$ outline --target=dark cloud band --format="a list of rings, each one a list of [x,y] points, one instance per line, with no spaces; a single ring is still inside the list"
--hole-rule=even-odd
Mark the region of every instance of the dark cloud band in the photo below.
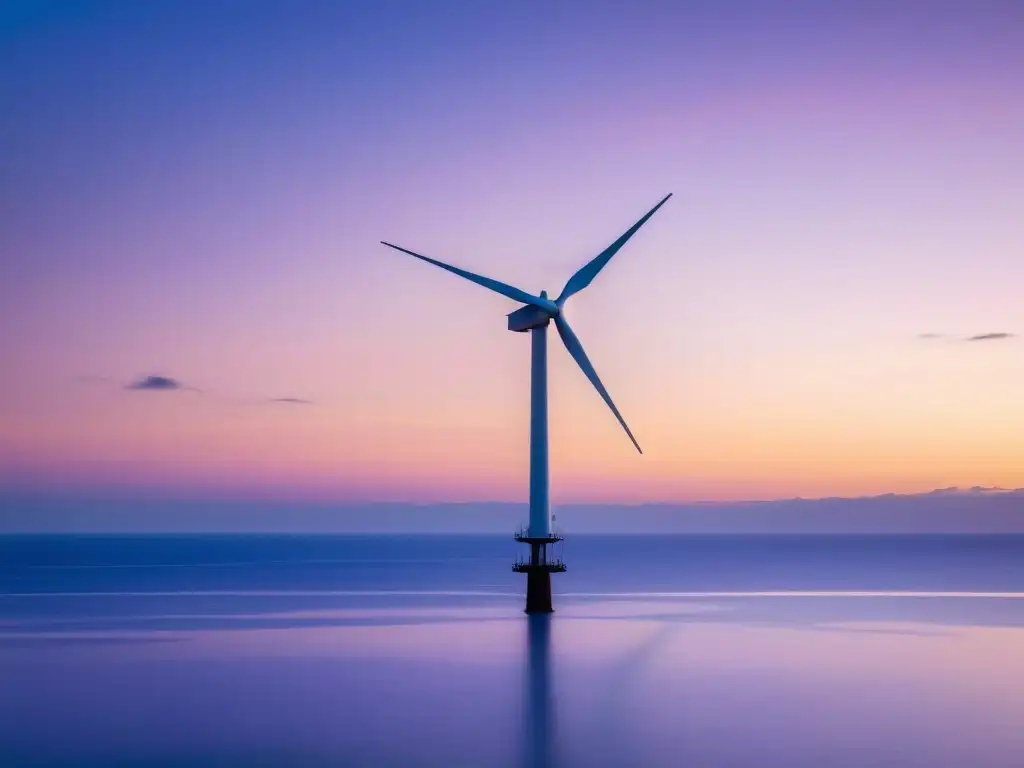
[[[140,378],[134,382],[126,386],[127,389],[136,390],[167,391],[180,390],[184,388],[181,382],[175,379],[169,377],[153,375],[149,375]]]

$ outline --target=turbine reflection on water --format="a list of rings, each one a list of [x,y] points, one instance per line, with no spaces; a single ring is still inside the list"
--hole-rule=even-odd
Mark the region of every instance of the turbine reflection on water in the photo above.
[[[554,757],[554,701],[551,686],[551,654],[550,639],[552,618],[550,614],[527,614],[527,653],[523,696],[524,710],[523,726],[524,748],[523,753],[524,765],[528,768],[548,768],[556,764]]]

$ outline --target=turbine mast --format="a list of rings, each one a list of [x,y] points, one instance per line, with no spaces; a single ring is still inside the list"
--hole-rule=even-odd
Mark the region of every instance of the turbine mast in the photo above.
[[[547,538],[551,532],[549,493],[548,409],[547,394],[547,337],[548,323],[531,329],[531,417],[530,440],[530,497],[529,532],[531,538]]]
[[[515,539],[530,546],[530,559],[517,561],[513,570],[527,573],[527,588],[526,613],[552,613],[551,573],[565,571],[565,564],[555,557],[549,558],[548,547],[562,539],[552,532],[549,499],[549,471],[547,377],[547,332],[550,321],[549,315],[539,315],[529,307],[510,316],[510,329],[529,330],[531,335],[531,415],[530,442],[530,504],[528,529],[517,534]],[[547,293],[542,291],[539,299],[547,301]]]

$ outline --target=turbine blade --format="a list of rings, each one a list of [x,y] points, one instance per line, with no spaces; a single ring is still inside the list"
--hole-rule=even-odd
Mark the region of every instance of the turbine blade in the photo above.
[[[610,260],[639,229],[672,195],[671,192],[605,250],[581,268],[569,279],[555,303],[561,307],[568,298],[587,287]]]
[[[514,300],[550,311],[554,309],[553,303],[549,300],[542,299],[512,286],[459,268],[428,257],[382,240],[381,243],[391,248],[402,252],[439,267]]]
[[[590,362],[581,344],[562,314],[558,314],[554,319],[557,330],[566,348],[605,401],[635,446],[638,452],[642,454],[642,450],[599,378],[594,368]]]

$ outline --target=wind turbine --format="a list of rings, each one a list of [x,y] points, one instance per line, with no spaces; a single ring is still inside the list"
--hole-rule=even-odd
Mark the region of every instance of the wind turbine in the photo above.
[[[561,536],[552,533],[549,500],[547,373],[547,329],[552,320],[565,347],[604,400],[638,451],[642,453],[639,445],[600,379],[576,335],[563,314],[563,307],[569,298],[587,287],[620,249],[670,197],[671,192],[607,248],[578,270],[567,282],[558,297],[552,301],[544,290],[537,296],[507,284],[442,262],[385,241],[382,244],[448,271],[523,304],[519,309],[507,315],[509,331],[531,333],[530,511],[528,530],[515,535],[517,540],[531,546],[530,560],[517,562],[513,569],[528,574],[526,613],[550,613],[552,609],[550,574],[566,570],[561,560],[547,558],[547,546],[561,540]]]

